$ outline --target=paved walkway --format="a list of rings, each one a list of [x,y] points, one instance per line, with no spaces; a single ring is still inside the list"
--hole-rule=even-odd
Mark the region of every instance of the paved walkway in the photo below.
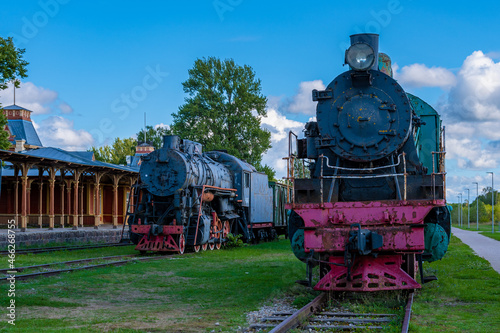
[[[481,257],[489,261],[493,269],[500,273],[500,241],[495,240],[480,234],[476,231],[471,231],[463,230],[458,228],[452,227],[452,231],[453,235],[457,237],[464,243],[471,247],[476,254]]]

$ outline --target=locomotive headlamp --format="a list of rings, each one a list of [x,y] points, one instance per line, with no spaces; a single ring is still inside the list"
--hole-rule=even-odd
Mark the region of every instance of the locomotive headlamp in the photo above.
[[[351,68],[357,71],[365,71],[372,67],[375,60],[374,52],[373,48],[369,45],[365,43],[357,43],[350,46],[346,53],[345,61]]]

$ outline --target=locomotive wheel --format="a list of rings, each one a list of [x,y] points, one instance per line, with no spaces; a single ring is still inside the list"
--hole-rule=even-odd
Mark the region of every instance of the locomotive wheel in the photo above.
[[[208,243],[204,243],[206,244],[201,245],[203,251],[206,251],[208,247]]]
[[[180,234],[177,239],[177,243],[179,248],[179,254],[183,254],[185,250],[185,238],[184,234]]]
[[[199,245],[197,245],[193,247],[194,251],[194,252],[198,253],[200,250],[201,246]]]
[[[209,245],[209,249],[212,250],[214,250],[215,246],[215,244],[214,243],[210,243]]]
[[[220,243],[216,243],[215,246],[218,251],[221,247],[221,243],[219,242]]]

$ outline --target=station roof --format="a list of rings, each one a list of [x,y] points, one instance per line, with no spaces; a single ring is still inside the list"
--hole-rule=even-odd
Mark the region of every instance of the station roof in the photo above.
[[[0,150],[0,160],[12,163],[12,164],[29,163],[35,166],[48,167],[52,166],[58,168],[74,169],[83,168],[89,171],[105,171],[119,173],[127,173],[134,174],[138,172],[138,169],[130,167],[124,166],[93,160],[93,153],[84,151],[74,152],[52,147],[45,147],[16,153],[10,151]],[[7,171],[4,175],[8,175]]]

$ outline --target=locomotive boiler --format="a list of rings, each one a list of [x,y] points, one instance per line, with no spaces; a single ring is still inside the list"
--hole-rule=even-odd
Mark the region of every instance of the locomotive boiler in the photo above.
[[[423,261],[440,260],[446,252],[450,234],[450,215],[446,205],[444,133],[439,114],[429,105],[419,98],[406,92],[392,76],[390,57],[378,52],[378,34],[357,34],[351,36],[351,45],[345,54],[345,63],[351,68],[336,77],[324,91],[312,90],[312,99],[317,102],[316,121],[308,122],[305,127],[305,139],[297,139],[297,152],[289,156],[290,169],[293,170],[294,159],[303,159],[310,172],[310,178],[297,179],[289,175],[293,182],[293,198],[288,206],[292,211],[289,221],[289,233],[294,254],[307,264],[310,285],[312,267],[319,265],[320,281],[313,287],[317,290],[346,291],[368,291],[421,288],[415,276]],[[422,278],[422,283],[436,277]]]
[[[133,203],[127,217],[132,241],[137,245],[136,249],[142,252],[149,251],[165,252],[170,251],[183,253],[188,246],[195,251],[218,248],[226,241],[229,233],[242,234],[244,241],[273,239],[280,233],[286,232],[286,224],[284,202],[279,202],[284,187],[274,183],[270,184],[267,175],[259,172],[251,165],[223,151],[214,151],[203,153],[201,144],[172,135],[164,137],[163,147],[142,157],[139,182],[134,186]]]

